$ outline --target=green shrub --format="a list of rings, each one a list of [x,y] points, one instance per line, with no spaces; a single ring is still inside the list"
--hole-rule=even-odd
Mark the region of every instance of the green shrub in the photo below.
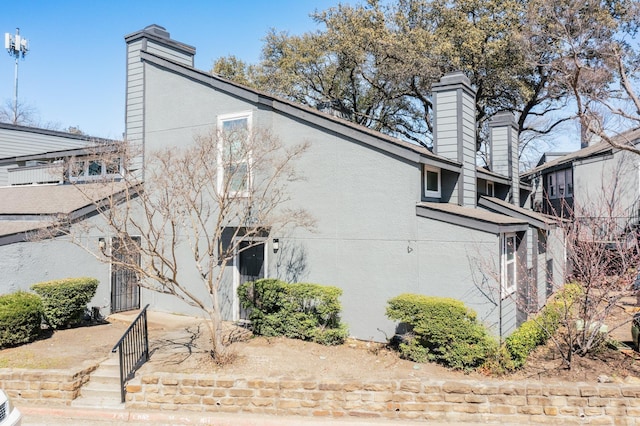
[[[49,326],[54,329],[76,325],[81,321],[86,309],[86,307],[95,294],[98,284],[98,280],[93,278],[83,277],[81,278],[71,278],[38,283],[31,286],[31,289],[41,296],[43,300],[44,310],[44,317]]]
[[[497,344],[489,334],[485,327],[477,321],[475,312],[467,307],[461,302],[453,299],[411,294],[403,294],[389,300],[386,312],[387,318],[405,323],[411,330],[400,345],[400,351],[402,356],[417,362],[433,361],[454,369],[469,370],[480,366],[493,354],[497,352]]]
[[[30,342],[36,339],[40,333],[43,310],[41,298],[37,295],[25,292],[18,292],[0,296],[0,347],[2,348]]]
[[[262,279],[241,285],[238,290],[241,305],[246,309],[250,309],[249,317],[255,334],[266,336],[281,336],[312,341],[327,345],[334,345],[343,343],[348,334],[347,329],[340,321],[341,306],[338,300],[343,291],[336,287],[304,283],[291,284],[275,279]]]
[[[562,320],[572,309],[574,303],[582,293],[582,289],[578,284],[572,283],[566,285],[551,298],[539,314],[526,321],[505,340],[505,347],[509,354],[512,362],[511,369],[516,369],[522,367],[530,354],[537,346],[545,344],[550,336],[554,334],[558,329]]]

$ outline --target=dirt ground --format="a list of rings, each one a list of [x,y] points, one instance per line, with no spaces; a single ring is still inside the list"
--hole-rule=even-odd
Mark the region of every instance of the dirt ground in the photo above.
[[[434,364],[419,364],[400,359],[396,353],[377,343],[349,340],[344,345],[329,347],[307,342],[282,338],[252,337],[249,331],[239,328],[230,328],[234,341],[229,347],[230,359],[225,365],[215,365],[209,355],[209,331],[202,320],[151,312],[149,323],[151,359],[143,368],[157,371],[194,373],[215,372],[221,375],[239,377],[268,377],[319,378],[342,380],[417,378],[488,378],[480,373],[466,374],[449,370]],[[134,316],[115,316],[103,324],[56,331],[35,342],[17,347],[0,350],[0,368],[71,368],[90,362],[105,359]],[[570,372],[564,368],[560,357],[551,343],[532,353],[526,368],[514,374],[501,377],[508,380],[535,379],[546,381],[587,381],[640,382],[640,358],[633,351],[606,350],[593,359],[579,358]],[[624,342],[631,343],[628,322],[613,334]],[[615,321],[622,322],[632,314],[622,306]]]

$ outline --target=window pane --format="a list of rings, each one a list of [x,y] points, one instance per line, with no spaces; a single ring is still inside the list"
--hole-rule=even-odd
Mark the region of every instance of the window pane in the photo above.
[[[557,186],[558,190],[558,194],[561,196],[564,196],[565,184],[565,172],[563,171],[559,171],[561,172],[557,172],[556,177]]]
[[[102,167],[101,162],[94,160],[90,162],[88,168],[88,175],[91,176],[97,176],[101,175],[102,169]]]
[[[243,145],[246,141],[248,137],[248,118],[240,118],[238,119],[229,120],[223,122],[222,127],[224,133],[223,136],[225,143],[224,155],[227,160],[234,161],[238,160],[245,156]]]
[[[240,163],[227,166],[227,179],[229,179],[229,183],[228,187],[230,192],[234,192],[245,191],[248,189],[248,170],[247,163]]]
[[[120,158],[114,158],[116,159],[111,159],[106,162],[106,174],[112,175],[115,174],[119,174],[120,172]]]
[[[507,237],[506,242],[506,250],[507,260],[508,262],[513,261],[514,257],[515,249],[515,237]]]
[[[573,186],[572,169],[568,169],[565,174],[566,184],[567,192],[566,190],[566,195],[569,196],[573,194]]]
[[[432,191],[436,192],[439,190],[438,185],[438,173],[433,171],[426,171],[426,187],[427,191]]]
[[[77,161],[72,164],[70,172],[72,177],[79,177],[84,175],[85,162],[83,161]]]
[[[509,264],[507,268],[507,281],[506,285],[508,289],[513,288],[515,285],[515,262],[510,264]]]

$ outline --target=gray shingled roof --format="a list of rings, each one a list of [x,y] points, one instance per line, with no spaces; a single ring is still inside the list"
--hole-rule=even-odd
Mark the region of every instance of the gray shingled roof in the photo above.
[[[521,177],[528,177],[544,170],[571,163],[574,161],[598,155],[616,149],[610,144],[604,141],[602,142],[596,143],[587,147],[560,157],[536,167],[526,172],[521,174]],[[613,142],[621,145],[633,143],[637,142],[640,138],[640,128],[635,128],[622,133],[612,138]]]
[[[68,214],[108,197],[121,191],[125,188],[124,183],[119,182],[100,183],[77,185],[37,185],[0,187],[0,215],[10,216],[45,215]]]

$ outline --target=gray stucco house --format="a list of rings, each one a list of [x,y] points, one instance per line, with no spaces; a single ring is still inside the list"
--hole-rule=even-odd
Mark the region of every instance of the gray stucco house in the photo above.
[[[536,167],[522,174],[522,182],[533,187],[530,203],[533,210],[549,215],[571,219],[596,219],[602,227],[601,239],[614,238],[618,235],[605,235],[609,230],[621,234],[630,229],[634,229],[640,222],[640,158],[637,153],[619,148],[613,145],[628,146],[637,149],[640,142],[640,129],[635,128],[624,132],[611,139],[614,145],[605,141],[598,141],[572,153],[545,153]]]
[[[275,277],[342,287],[343,319],[354,337],[381,341],[395,332],[395,325],[384,316],[387,299],[406,292],[455,298],[472,307],[496,335],[507,336],[530,313],[542,307],[551,291],[563,284],[565,259],[562,233],[553,219],[528,209],[531,186],[521,183],[518,171],[517,129],[512,114],[500,114],[490,123],[492,152],[490,168],[476,167],[475,112],[475,92],[467,78],[459,73],[446,75],[434,87],[434,142],[433,151],[357,125],[341,118],[242,86],[192,67],[196,48],[173,40],[164,28],[153,25],[125,37],[127,57],[126,116],[126,139],[143,150],[130,169],[144,166],[145,155],[161,148],[190,144],[199,135],[224,126],[227,121],[241,121],[249,128],[266,128],[287,146],[306,141],[310,149],[295,163],[306,179],[289,186],[291,203],[310,211],[316,220],[315,232],[295,231],[289,235],[267,235],[251,249],[253,276]],[[0,246],[4,276],[24,284],[42,279],[31,273],[28,280],[13,276],[22,270],[14,266],[20,252],[49,257],[58,265],[46,272],[51,279],[76,273],[67,260],[69,255],[53,246],[65,243],[63,238],[47,241],[18,241]],[[248,255],[244,252],[236,256],[223,291],[229,300],[223,310],[227,320],[238,320],[241,315],[235,290],[247,268]],[[99,278],[103,282],[95,304],[112,312],[113,270],[79,253],[88,274]],[[150,303],[153,309],[171,312],[196,313],[179,300],[142,289],[137,303]],[[305,260],[292,278],[287,257],[295,247]],[[0,220],[9,221],[23,213],[9,206],[0,213]],[[102,244],[109,236],[87,234],[87,244]],[[275,239],[280,249],[274,250]]]

